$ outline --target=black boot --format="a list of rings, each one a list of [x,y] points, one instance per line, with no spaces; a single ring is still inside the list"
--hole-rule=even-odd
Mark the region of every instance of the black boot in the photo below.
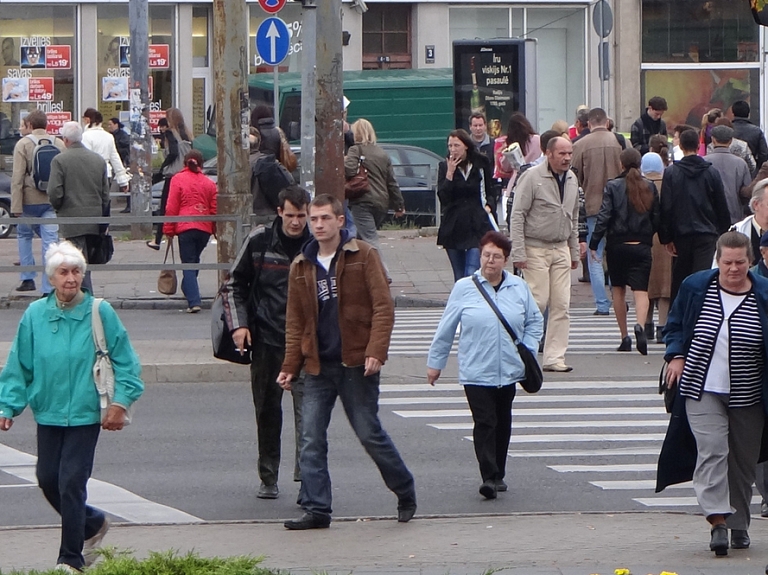
[[[653,341],[654,339],[654,324],[651,320],[651,322],[645,324],[644,326],[644,330],[646,337],[648,341]]]
[[[662,344],[664,343],[663,332],[663,330],[665,326],[661,325],[658,325],[656,329],[656,342]]]

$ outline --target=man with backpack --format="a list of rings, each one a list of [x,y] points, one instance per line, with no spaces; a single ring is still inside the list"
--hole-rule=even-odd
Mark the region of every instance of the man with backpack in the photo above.
[[[39,110],[34,110],[22,119],[22,132],[24,136],[15,145],[13,155],[13,166],[11,186],[11,213],[17,217],[34,217],[55,219],[56,215],[47,194],[47,188],[51,162],[65,147],[62,141],[47,132],[47,115]],[[22,266],[35,266],[32,242],[35,233],[42,239],[42,265],[45,266],[45,254],[49,246],[58,241],[58,224],[53,223],[32,225],[22,224],[17,225],[17,236],[20,262]],[[36,272],[21,272],[21,285],[15,289],[20,292],[34,291],[38,288],[35,283]],[[45,295],[51,292],[52,288],[45,273],[42,273],[41,292]]]
[[[251,189],[253,206],[252,207],[253,216],[251,222],[253,226],[266,225],[274,221],[279,203],[278,197],[281,191],[295,183],[292,176],[284,166],[276,159],[275,155],[264,150],[260,133],[258,129],[251,127],[249,136],[250,148],[249,162],[251,167]]]

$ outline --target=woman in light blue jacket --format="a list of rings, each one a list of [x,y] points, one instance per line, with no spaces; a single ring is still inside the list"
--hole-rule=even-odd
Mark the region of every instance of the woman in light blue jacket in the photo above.
[[[427,363],[428,382],[433,385],[445,367],[458,325],[461,324],[458,350],[459,382],[463,385],[474,423],[473,436],[475,450],[483,483],[478,491],[487,499],[496,498],[497,492],[508,490],[504,478],[511,428],[511,407],[515,394],[515,384],[525,378],[525,369],[516,347],[508,333],[470,276],[457,281],[451,293],[431,346]],[[524,280],[504,270],[511,251],[511,241],[500,232],[490,231],[480,241],[480,270],[474,273],[483,288],[492,298],[523,344],[535,354],[543,333],[543,319],[530,290]]]
[[[144,387],[140,377],[141,367],[124,327],[112,307],[105,301],[100,302],[98,310],[102,321],[108,354],[114,370],[114,395],[103,416],[93,374],[96,352],[92,331],[92,308],[94,301],[90,293],[81,289],[86,263],[82,253],[68,241],[50,245],[46,255],[46,272],[54,289],[48,297],[32,302],[22,317],[5,366],[0,374],[0,431],[9,431],[15,418],[29,405],[37,424],[37,479],[44,496],[62,517],[62,535],[56,570],[77,573],[97,559],[95,551],[109,528],[109,522],[102,511],[86,505],[86,485],[90,476],[100,429],[119,431],[124,426],[126,411],[141,395]]]

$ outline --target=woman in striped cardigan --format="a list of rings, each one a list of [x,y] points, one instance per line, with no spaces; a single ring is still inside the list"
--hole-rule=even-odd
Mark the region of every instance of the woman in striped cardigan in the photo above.
[[[728,554],[728,528],[732,529],[730,544],[733,549],[749,548],[750,542],[748,532],[752,491],[764,428],[768,371],[765,364],[768,348],[768,281],[751,273],[751,239],[739,232],[731,231],[722,235],[717,242],[716,258],[718,269],[695,273],[685,280],[674,302],[665,331],[668,386],[679,386],[677,402],[683,401],[688,423],[695,439],[697,454],[693,482],[698,501],[711,527],[710,549],[720,556]]]

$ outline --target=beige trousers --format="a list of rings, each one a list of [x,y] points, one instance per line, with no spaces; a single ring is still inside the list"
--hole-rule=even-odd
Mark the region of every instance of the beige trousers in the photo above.
[[[544,367],[565,365],[565,354],[568,344],[569,328],[570,324],[569,311],[571,288],[571,265],[570,250],[564,242],[546,248],[530,247],[526,246],[527,266],[524,272],[524,278],[528,284],[542,314],[548,308],[548,319],[542,365]]]

